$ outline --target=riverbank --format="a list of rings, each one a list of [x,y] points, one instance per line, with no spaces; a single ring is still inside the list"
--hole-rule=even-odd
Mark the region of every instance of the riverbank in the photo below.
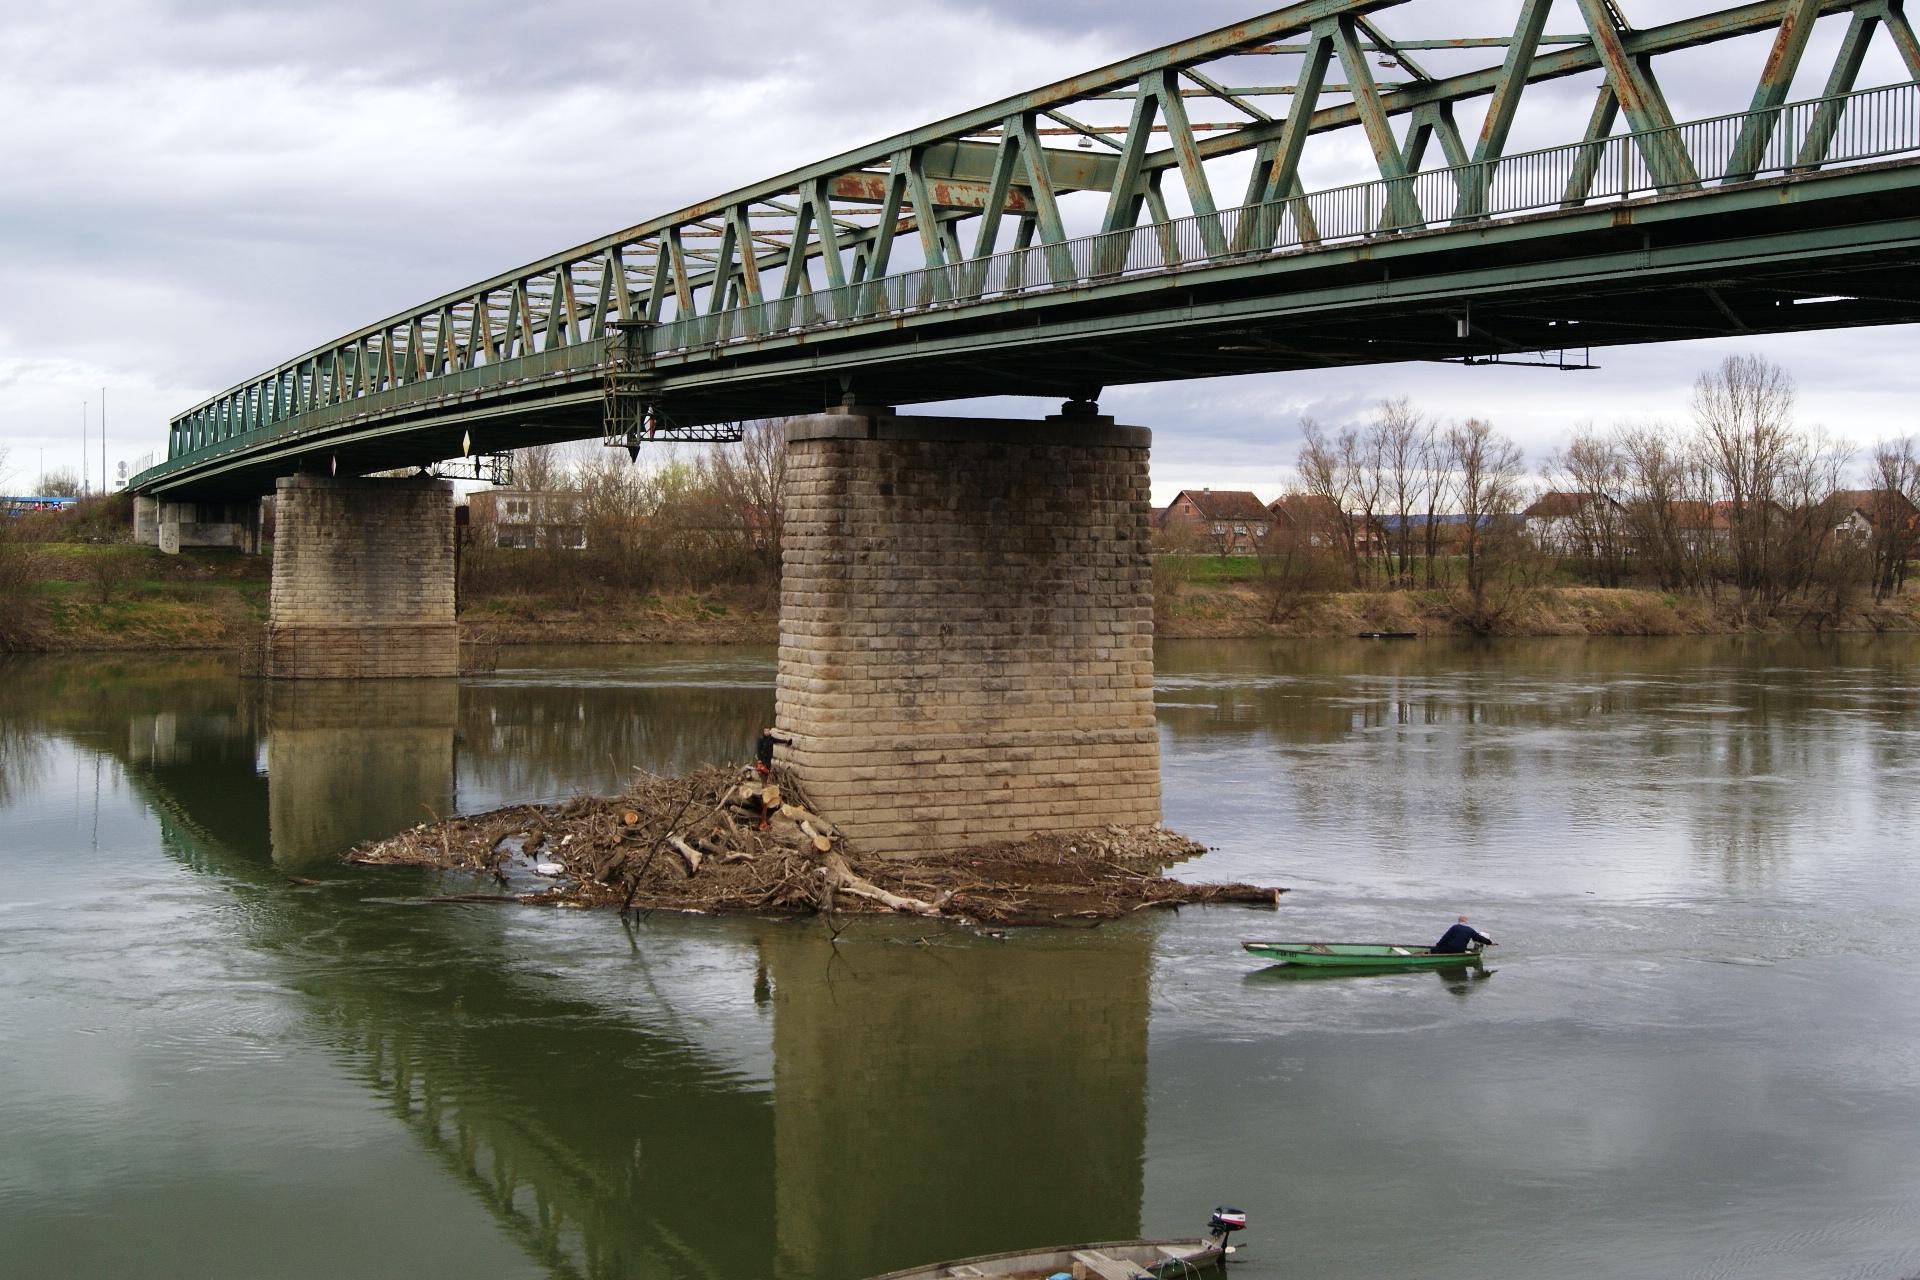
[[[1507,603],[1498,617],[1476,620],[1446,592],[1406,590],[1334,593],[1276,604],[1273,594],[1249,584],[1186,585],[1156,599],[1156,633],[1163,638],[1305,638],[1387,633],[1442,637],[1668,636],[1766,634],[1920,632],[1920,594],[1913,591],[1879,604],[1863,593],[1836,606],[1830,600],[1790,602],[1766,616],[1758,616],[1730,592],[1718,598],[1635,588],[1541,587]]]
[[[1860,591],[1836,607],[1831,599],[1793,603],[1758,619],[1730,592],[1717,598],[1636,588],[1546,587],[1530,590],[1498,617],[1474,626],[1444,591],[1352,591],[1281,600],[1256,581],[1179,582],[1161,587],[1155,604],[1156,634],[1165,639],[1310,638],[1385,632],[1433,636],[1666,636],[1780,633],[1920,633],[1920,589],[1877,604]],[[146,548],[56,544],[43,552],[38,580],[12,648],[29,652],[217,650],[252,644],[266,620],[271,560],[218,551],[166,556]],[[462,643],[481,647],[512,644],[629,644],[770,645],[778,641],[778,606],[765,589],[719,589],[590,599],[525,591],[465,598],[459,615]]]

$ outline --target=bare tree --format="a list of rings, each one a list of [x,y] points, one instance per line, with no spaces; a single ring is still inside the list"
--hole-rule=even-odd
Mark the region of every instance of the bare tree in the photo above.
[[[1797,465],[1793,414],[1796,389],[1786,370],[1758,355],[1728,356],[1717,368],[1701,374],[1695,382],[1692,405],[1702,459],[1727,506],[1728,543],[1733,561],[1735,584],[1752,601],[1776,592],[1781,575],[1776,560],[1775,528],[1782,513],[1782,488],[1787,472]]]
[[[560,445],[545,445],[525,448],[514,451],[511,457],[514,488],[540,493],[557,492],[568,486],[568,471]]]
[[[777,574],[780,565],[787,422],[783,419],[753,421],[745,425],[742,440],[736,444],[716,445],[701,463],[701,478],[711,490],[718,520],[738,538],[741,550],[771,574]]]
[[[1872,454],[1870,469],[1875,509],[1868,514],[1873,524],[1869,547],[1873,588],[1876,601],[1904,590],[1910,563],[1920,551],[1920,464],[1913,437],[1879,443]]]
[[[1520,547],[1513,514],[1519,504],[1523,457],[1519,446],[1481,419],[1467,419],[1447,431],[1448,452],[1463,520],[1462,547],[1464,566],[1465,607],[1455,607],[1473,628],[1487,631],[1519,602],[1518,592],[1490,593],[1489,587],[1516,565]]]
[[[1603,586],[1618,587],[1624,575],[1628,549],[1628,518],[1627,514],[1628,462],[1619,436],[1600,433],[1587,423],[1577,426],[1568,444],[1550,456],[1542,472],[1550,490],[1571,494],[1571,506],[1566,516],[1570,545],[1553,549],[1576,556]]]
[[[43,474],[35,488],[35,495],[45,497],[79,497],[81,485],[77,472],[70,468],[59,468]]]
[[[1412,517],[1422,494],[1422,442],[1431,429],[1431,422],[1414,408],[1409,398],[1402,396],[1381,401],[1371,430],[1372,446],[1370,452],[1380,468],[1380,507],[1394,519],[1391,534],[1391,571],[1394,582],[1403,587],[1412,586]]]
[[[1420,500],[1424,508],[1423,550],[1425,587],[1430,590],[1436,586],[1440,531],[1439,516],[1451,499],[1453,479],[1447,460],[1446,444],[1437,421],[1428,418],[1421,432],[1417,458]]]
[[[1711,585],[1704,568],[1710,541],[1703,520],[1708,507],[1699,471],[1690,452],[1674,442],[1672,426],[1659,422],[1616,427],[1616,437],[1626,472],[1626,504],[1630,540],[1643,564],[1668,591]]]
[[[1349,427],[1330,440],[1312,418],[1303,418],[1303,439],[1296,462],[1301,488],[1326,522],[1345,555],[1351,581],[1357,586],[1360,581],[1359,544],[1352,510],[1361,468],[1361,444],[1358,432]]]

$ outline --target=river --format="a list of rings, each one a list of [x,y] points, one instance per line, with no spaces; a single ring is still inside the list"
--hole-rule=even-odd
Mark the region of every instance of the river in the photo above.
[[[456,683],[262,685],[201,656],[15,658],[0,670],[0,1274],[41,1277],[708,1277],[712,1280],[846,1280],[939,1258],[1058,1240],[1196,1234],[1215,1203],[1251,1213],[1236,1276],[1837,1277],[1906,1280],[1920,1263],[1920,640],[1907,638],[1161,643],[1157,686],[1168,824],[1213,846],[1177,875],[1291,885],[1279,909],[1207,908],[1082,930],[991,935],[860,919],[833,940],[821,925],[425,903],[463,878],[339,866],[342,847],[437,815],[615,788],[629,772],[743,757],[772,707],[770,650],[508,650],[498,671]],[[1428,941],[1460,912],[1501,942],[1480,974],[1299,979],[1242,953],[1245,937]]]

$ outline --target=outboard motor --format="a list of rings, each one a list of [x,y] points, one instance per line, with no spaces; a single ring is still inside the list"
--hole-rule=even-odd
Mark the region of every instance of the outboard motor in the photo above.
[[[1213,1211],[1208,1224],[1209,1234],[1220,1244],[1223,1255],[1234,1251],[1228,1242],[1232,1232],[1246,1229],[1247,1215],[1243,1210],[1225,1206],[1217,1206]]]

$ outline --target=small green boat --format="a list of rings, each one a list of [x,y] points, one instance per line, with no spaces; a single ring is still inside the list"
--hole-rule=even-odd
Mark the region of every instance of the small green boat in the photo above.
[[[1434,953],[1430,946],[1413,944],[1290,942],[1246,941],[1242,946],[1250,953],[1270,959],[1296,965],[1327,968],[1408,969],[1456,968],[1481,963],[1480,951]]]

